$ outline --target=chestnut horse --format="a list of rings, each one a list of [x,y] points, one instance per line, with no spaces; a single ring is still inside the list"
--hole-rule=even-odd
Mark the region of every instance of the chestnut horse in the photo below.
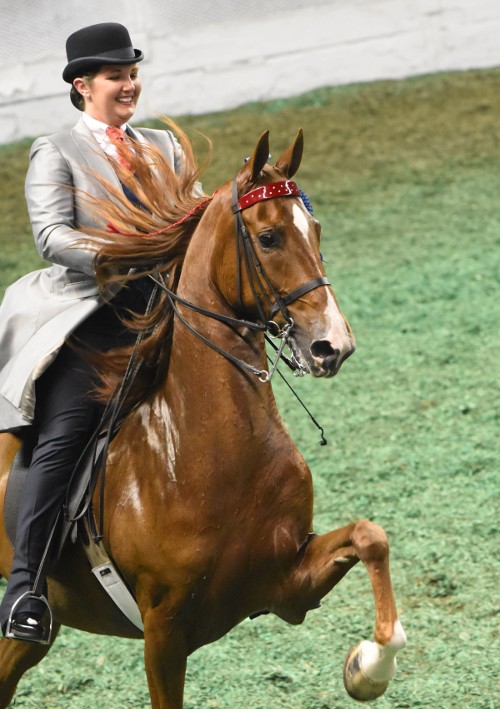
[[[262,135],[254,152],[233,181],[222,186],[209,200],[200,201],[196,225],[187,220],[188,241],[174,295],[164,311],[176,312],[166,374],[158,387],[130,410],[109,448],[104,501],[104,544],[135,597],[144,623],[143,634],[117,610],[90,572],[80,546],[67,547],[49,575],[49,598],[54,614],[53,641],[61,624],[96,633],[144,639],[146,670],[153,709],[182,709],[186,658],[198,648],[221,637],[242,620],[261,611],[270,611],[290,624],[298,624],[360,559],[365,564],[372,585],[375,607],[374,641],[364,640],[349,653],[344,672],[345,689],[357,700],[373,699],[383,693],[395,671],[395,652],[405,644],[404,632],[399,621],[389,573],[389,548],[384,529],[366,520],[356,522],[322,535],[312,533],[313,490],[310,470],[296,448],[278,414],[266,365],[265,330],[290,347],[293,365],[322,379],[334,376],[355,347],[352,334],[326,278],[319,249],[319,225],[306,208],[295,183],[291,181],[302,157],[302,132],[272,167],[269,163],[268,133]],[[50,647],[2,638],[0,642],[0,707],[7,707],[24,672],[41,660]],[[2,520],[7,473],[20,441],[7,433],[0,435],[0,516]],[[13,552],[2,524],[0,531],[0,573],[8,577]],[[156,252],[144,245],[144,263],[154,263]]]

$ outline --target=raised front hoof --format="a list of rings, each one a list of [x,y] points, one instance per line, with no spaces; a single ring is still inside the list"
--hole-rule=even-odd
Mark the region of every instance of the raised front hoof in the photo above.
[[[380,680],[375,680],[368,677],[363,670],[363,649],[368,641],[364,641],[350,649],[346,658],[343,677],[345,688],[350,697],[358,701],[362,702],[375,700],[385,692],[391,678]],[[391,676],[395,673],[395,659],[394,666]]]

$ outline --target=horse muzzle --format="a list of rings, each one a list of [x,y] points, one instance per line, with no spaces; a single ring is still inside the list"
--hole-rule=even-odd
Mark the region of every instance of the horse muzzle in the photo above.
[[[346,335],[342,342],[337,345],[333,343],[328,339],[318,339],[309,344],[300,343],[296,337],[291,338],[289,343],[295,358],[302,366],[306,371],[316,378],[328,378],[336,375],[344,361],[355,352],[355,343],[354,338],[350,335]]]
[[[355,349],[354,339],[349,336],[341,347],[336,347],[328,340],[317,340],[313,341],[310,347],[311,360],[309,364],[310,373],[315,377],[331,377],[337,374],[344,361],[354,353]]]

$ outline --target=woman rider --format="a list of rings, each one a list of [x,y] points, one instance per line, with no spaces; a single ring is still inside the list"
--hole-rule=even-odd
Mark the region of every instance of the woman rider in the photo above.
[[[116,185],[121,185],[112,165],[124,159],[123,148],[131,138],[139,144],[152,144],[162,152],[176,173],[180,171],[183,155],[180,145],[168,130],[132,129],[128,123],[134,114],[141,91],[138,65],[144,54],[133,47],[127,28],[117,23],[100,23],[77,30],[66,42],[67,62],[62,78],[71,85],[71,101],[83,113],[73,128],[34,141],[25,185],[27,204],[37,249],[52,267],[28,274],[8,288],[0,310],[0,430],[20,433],[23,427],[36,423],[37,438],[22,494],[17,523],[14,558],[6,592],[0,607],[0,623],[4,634],[15,639],[47,643],[46,601],[31,594],[49,535],[60,510],[75,463],[102,414],[102,405],[90,394],[95,377],[91,363],[82,353],[82,348],[100,352],[133,341],[134,335],[124,327],[120,314],[131,309],[144,311],[150,293],[141,282],[105,300],[99,295],[93,264],[95,252],[81,245],[82,232],[101,226],[89,211],[87,195],[103,198],[103,188],[95,174]],[[71,345],[72,339],[80,344],[78,349]]]

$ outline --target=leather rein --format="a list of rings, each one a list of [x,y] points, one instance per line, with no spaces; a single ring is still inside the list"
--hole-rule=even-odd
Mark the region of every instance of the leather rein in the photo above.
[[[283,351],[289,340],[294,323],[287,309],[289,305],[306,293],[319,287],[331,285],[327,277],[320,276],[299,286],[283,297],[275,289],[262,266],[243,219],[242,212],[249,207],[259,202],[280,197],[301,197],[301,192],[294,181],[286,180],[271,183],[257,188],[238,198],[236,177],[233,182],[232,193],[236,245],[238,301],[242,310],[242,263],[243,263],[257,309],[259,318],[257,322],[229,316],[205,309],[188,301],[169,289],[161,274],[149,276],[166,294],[174,313],[186,328],[204,343],[241,369],[248,371],[257,376],[262,383],[270,381],[281,358],[299,376],[305,375],[306,371],[293,355],[287,357]],[[269,370],[262,370],[234,356],[214,343],[193,327],[179,311],[178,304],[200,314],[226,324],[263,332],[267,340],[276,352]],[[280,312],[286,324],[281,325],[273,319]],[[272,340],[279,340],[279,345],[275,344]]]

